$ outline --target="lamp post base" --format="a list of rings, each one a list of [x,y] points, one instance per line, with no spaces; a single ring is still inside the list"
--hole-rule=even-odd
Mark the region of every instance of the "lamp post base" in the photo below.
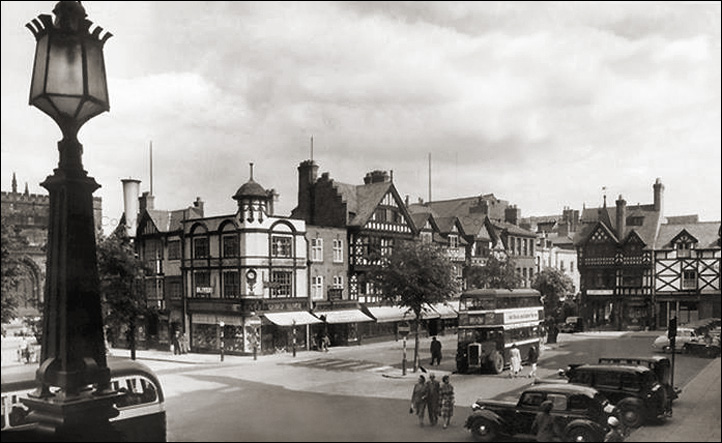
[[[99,395],[87,390],[76,396],[71,397],[23,398],[22,402],[31,410],[28,421],[37,422],[37,426],[17,437],[25,441],[100,442],[123,441],[123,436],[113,428],[110,419],[115,417],[120,413],[113,405],[125,394],[117,392]],[[3,441],[7,440],[4,434]]]

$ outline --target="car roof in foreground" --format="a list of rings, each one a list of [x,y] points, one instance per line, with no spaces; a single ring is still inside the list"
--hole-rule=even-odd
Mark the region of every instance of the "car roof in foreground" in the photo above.
[[[599,391],[594,388],[582,385],[562,383],[543,383],[526,388],[525,392],[557,392],[571,394],[583,394],[592,397],[596,395],[600,395]]]
[[[579,370],[597,370],[607,372],[620,372],[629,373],[650,372],[651,370],[647,366],[637,365],[620,365],[598,364],[585,364],[579,366],[574,369]]]
[[[10,368],[3,368],[1,375],[2,392],[7,392],[19,390],[32,389],[38,385],[34,378],[39,365],[23,365]],[[116,377],[142,373],[153,380],[158,386],[159,382],[153,371],[143,363],[126,358],[114,357],[108,357],[107,362],[111,372],[111,377]]]

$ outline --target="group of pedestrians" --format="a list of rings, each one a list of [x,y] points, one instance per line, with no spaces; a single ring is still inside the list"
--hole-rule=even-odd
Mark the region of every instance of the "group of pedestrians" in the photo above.
[[[521,376],[522,366],[522,360],[520,351],[515,343],[513,344],[510,350],[510,369],[509,378],[515,378]],[[531,345],[527,355],[527,361],[531,367],[530,373],[526,376],[530,378],[536,377],[539,352],[535,345]]]
[[[427,382],[425,375],[420,375],[413,389],[411,401],[410,413],[416,413],[420,426],[424,426],[424,419],[425,413],[428,413],[429,423],[433,426],[437,425],[440,416],[445,430],[448,427],[454,410],[454,389],[450,381],[449,375],[443,375],[441,384],[436,380],[435,375],[431,373]]]
[[[181,334],[179,331],[176,331],[172,339],[171,346],[171,350],[174,355],[178,355],[185,354],[189,351],[189,345],[187,339],[186,333]]]

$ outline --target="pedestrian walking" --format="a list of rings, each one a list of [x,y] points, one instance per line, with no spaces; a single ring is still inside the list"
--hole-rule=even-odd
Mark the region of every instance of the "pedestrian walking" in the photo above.
[[[617,418],[612,416],[608,418],[608,422],[610,429],[605,435],[604,442],[624,442],[624,436],[620,429],[620,423]]]
[[[430,345],[431,360],[430,365],[433,366],[435,361],[439,366],[442,356],[442,345],[440,341],[438,341],[436,336],[434,336]]]
[[[175,331],[175,332],[172,339],[171,346],[171,351],[172,351],[174,355],[178,355],[181,353],[180,350],[180,335],[179,331]]]
[[[181,354],[185,354],[189,352],[189,343],[187,334],[185,333],[186,332],[182,333],[179,340],[180,348],[180,352]]]
[[[510,349],[510,377],[515,378],[520,375],[521,369],[521,354],[515,342]]]
[[[528,375],[529,378],[536,377],[539,353],[535,345],[532,344],[529,349],[528,353],[527,360],[531,367],[530,373]]]
[[[328,352],[329,351],[329,347],[331,343],[330,338],[328,335],[329,334],[324,334],[322,341],[323,350],[324,352]]]
[[[541,442],[549,442],[560,441],[559,437],[561,434],[557,428],[557,424],[554,418],[550,413],[553,407],[553,403],[551,401],[547,400],[540,404],[540,412],[537,413],[532,424],[531,431],[536,434],[536,441]]]
[[[19,357],[19,361],[26,363],[30,363],[30,346],[27,339],[24,335],[19,346],[19,351],[18,349]]]
[[[427,407],[430,424],[434,427],[438,422],[439,413],[440,391],[440,386],[439,382],[435,379],[435,374],[431,373],[429,375],[429,379],[427,383],[428,387],[427,398]]]
[[[453,415],[455,402],[454,395],[454,388],[450,381],[449,375],[444,375],[442,378],[442,383],[440,389],[440,415],[443,421],[443,428],[445,429],[449,426],[451,418]]]
[[[411,406],[409,412],[412,413],[416,413],[419,420],[419,425],[424,427],[424,417],[427,400],[428,387],[426,382],[426,378],[422,375],[420,375],[416,384],[414,385],[411,400]]]

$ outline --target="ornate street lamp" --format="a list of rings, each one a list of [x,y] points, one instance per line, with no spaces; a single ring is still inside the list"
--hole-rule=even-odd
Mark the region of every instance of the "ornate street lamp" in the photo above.
[[[118,414],[113,404],[122,395],[110,389],[110,373],[106,360],[97,261],[92,193],[100,186],[82,169],[82,147],[76,136],[84,122],[109,109],[103,50],[104,43],[112,35],[97,27],[90,33],[91,23],[79,1],[59,1],[54,8],[55,20],[44,13],[26,25],[36,38],[36,51],[30,93],[30,103],[51,117],[61,129],[64,138],[58,143],[60,161],[57,168],[41,185],[48,190],[50,203],[47,251],[45,300],[41,349],[41,363],[36,373],[39,388],[25,401],[39,425],[38,429],[49,434],[50,440],[83,440],[87,441],[117,439],[112,433],[108,420]]]

